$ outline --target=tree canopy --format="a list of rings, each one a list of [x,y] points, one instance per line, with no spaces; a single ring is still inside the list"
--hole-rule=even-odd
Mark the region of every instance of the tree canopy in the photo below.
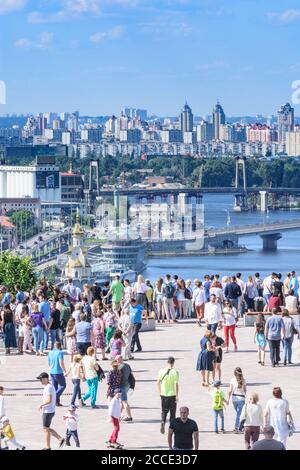
[[[22,289],[30,289],[35,286],[37,281],[33,266],[30,257],[22,258],[7,251],[0,255],[0,285],[5,285],[12,293],[15,289],[15,286],[19,284]]]

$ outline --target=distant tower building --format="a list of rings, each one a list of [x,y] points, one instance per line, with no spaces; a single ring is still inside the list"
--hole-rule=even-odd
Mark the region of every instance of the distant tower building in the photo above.
[[[77,132],[78,130],[78,126],[79,112],[77,111],[73,113],[69,116],[68,123],[68,129],[69,131],[73,131]]]
[[[225,114],[222,107],[218,101],[214,109],[213,110],[213,119],[214,135],[214,139],[216,140],[220,140],[220,126],[224,124],[225,124]]]
[[[277,117],[278,127],[278,142],[281,143],[285,142],[286,134],[286,132],[289,132],[294,131],[294,110],[289,103],[285,103],[287,104],[281,106],[281,107],[278,111]]]
[[[106,132],[108,132],[114,134],[116,133],[118,126],[118,124],[116,116],[113,115],[110,119],[107,120],[105,124],[105,128]]]
[[[41,113],[37,115],[37,122],[38,134],[40,135],[44,135],[44,132],[47,127],[47,118]]]
[[[181,131],[184,132],[192,132],[193,130],[193,114],[191,109],[186,102],[180,117],[181,127]]]
[[[200,125],[197,126],[197,142],[208,142],[213,140],[214,135],[213,128],[213,124],[204,120],[202,120],[200,124]]]

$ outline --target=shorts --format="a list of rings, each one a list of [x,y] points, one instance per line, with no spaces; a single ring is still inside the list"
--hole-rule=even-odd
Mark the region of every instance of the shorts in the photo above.
[[[128,385],[124,386],[126,387],[121,387],[121,401],[127,401],[128,399],[127,395],[130,388],[130,386]]]
[[[113,309],[114,311],[118,311],[121,310],[121,306],[120,302],[113,302]]]
[[[46,428],[50,428],[52,420],[55,414],[56,413],[43,413],[43,419],[42,417],[43,427]]]

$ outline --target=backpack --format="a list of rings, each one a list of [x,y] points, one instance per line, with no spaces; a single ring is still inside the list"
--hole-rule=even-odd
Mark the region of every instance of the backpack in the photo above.
[[[185,288],[184,295],[185,299],[191,300],[192,299],[192,295],[189,289]]]
[[[220,390],[216,390],[213,396],[213,409],[215,410],[219,410],[223,409],[224,397],[223,398],[222,393]]]
[[[170,283],[168,284],[166,284],[165,290],[166,298],[170,299],[174,297],[175,289],[175,287]]]

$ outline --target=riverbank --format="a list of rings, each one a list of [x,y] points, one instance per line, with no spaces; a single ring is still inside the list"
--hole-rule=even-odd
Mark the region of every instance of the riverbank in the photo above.
[[[245,247],[239,247],[235,248],[227,249],[217,248],[214,250],[202,250],[197,252],[193,251],[173,252],[152,252],[148,254],[148,258],[156,258],[177,257],[185,257],[190,256],[195,257],[201,256],[224,255],[230,255],[237,254],[246,253],[253,250],[251,250]]]

